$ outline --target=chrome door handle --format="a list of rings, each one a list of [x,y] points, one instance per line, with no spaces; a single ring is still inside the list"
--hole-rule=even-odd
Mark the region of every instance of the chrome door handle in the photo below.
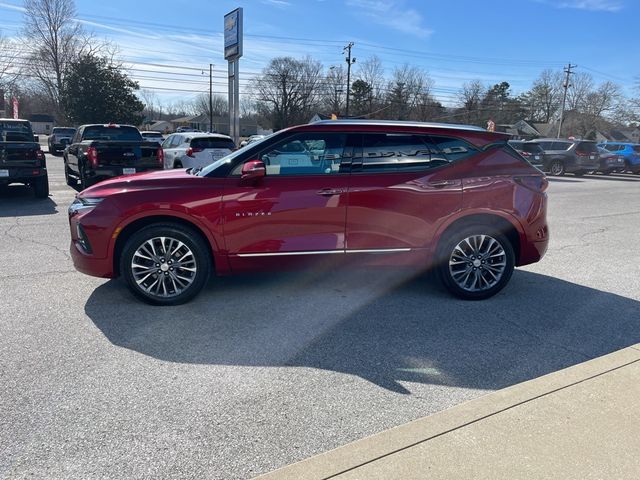
[[[327,188],[321,190],[317,192],[318,195],[327,196],[337,195],[340,194],[344,193],[344,189],[337,189]]]
[[[435,188],[443,188],[447,186],[459,185],[459,181],[455,180],[440,180],[442,181],[438,181],[430,182],[428,184],[429,186]]]

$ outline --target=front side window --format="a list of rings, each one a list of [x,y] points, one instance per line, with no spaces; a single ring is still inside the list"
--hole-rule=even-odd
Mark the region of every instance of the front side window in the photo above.
[[[265,163],[267,175],[323,175],[340,173],[343,154],[346,138],[346,134],[329,132],[323,133],[309,133],[296,134],[267,149],[259,154],[258,159]]]
[[[166,138],[162,144],[162,148],[165,149],[170,148],[170,145],[173,139],[173,136],[170,136]]]

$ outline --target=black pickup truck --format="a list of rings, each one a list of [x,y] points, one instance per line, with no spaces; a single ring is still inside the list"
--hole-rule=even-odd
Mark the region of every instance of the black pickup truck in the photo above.
[[[14,183],[20,183],[32,186],[37,198],[46,198],[49,194],[49,187],[45,156],[39,144],[35,142],[31,125],[27,120],[0,119],[0,187]]]
[[[85,189],[103,179],[151,170],[164,169],[164,157],[162,149],[157,142],[148,142],[144,141],[138,129],[132,126],[112,124],[93,124],[80,126],[77,130],[70,144],[64,153],[65,177],[68,185],[75,187],[79,181],[81,189]]]

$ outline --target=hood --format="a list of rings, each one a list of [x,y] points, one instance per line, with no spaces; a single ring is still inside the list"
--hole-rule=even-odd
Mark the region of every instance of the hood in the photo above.
[[[197,183],[199,184],[207,178],[191,175],[186,173],[186,169],[172,169],[170,170],[160,170],[140,173],[132,175],[116,177],[102,181],[80,192],[79,196],[84,197],[103,197],[115,194],[130,191],[192,187]]]

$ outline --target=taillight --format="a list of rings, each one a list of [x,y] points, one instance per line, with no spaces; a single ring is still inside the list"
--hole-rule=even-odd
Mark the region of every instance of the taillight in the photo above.
[[[589,155],[589,153],[584,151],[580,151],[576,150],[575,153],[577,156],[584,157]]]
[[[531,153],[523,151],[519,153],[524,157],[530,157],[531,155]]]
[[[157,151],[157,156],[159,165],[161,168],[164,167],[164,153],[162,148],[158,148]]]
[[[93,169],[97,168],[98,164],[98,152],[96,148],[94,147],[89,147],[86,152],[86,155]]]
[[[201,152],[204,150],[201,148],[193,148],[191,147],[187,149],[186,155],[190,157],[191,157],[195,156],[192,154]]]
[[[528,176],[523,176],[515,177],[514,180],[519,184],[533,191],[543,193],[547,188],[549,183],[545,176],[537,175],[530,175]]]
[[[43,151],[41,150],[39,150],[36,152],[36,156],[37,160],[44,162],[45,160],[45,155]]]

